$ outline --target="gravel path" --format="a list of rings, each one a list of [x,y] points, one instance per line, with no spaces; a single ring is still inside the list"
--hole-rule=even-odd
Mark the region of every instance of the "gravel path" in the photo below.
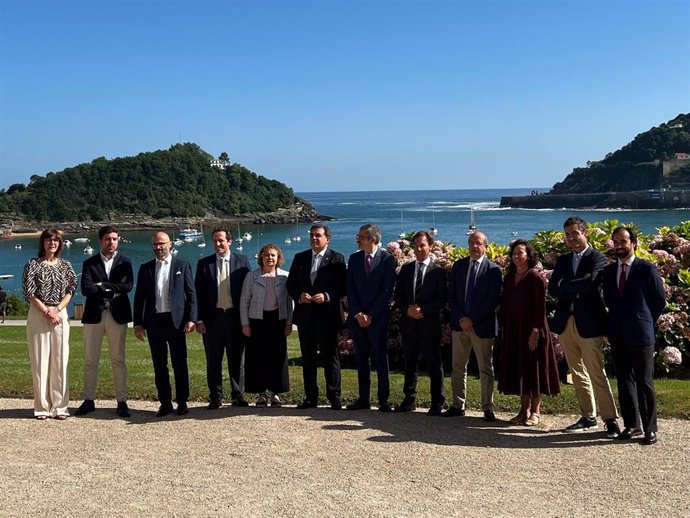
[[[638,517],[657,516],[690,516],[687,469],[690,462],[690,421],[661,420],[659,444],[647,448],[636,441],[620,443],[606,439],[602,431],[571,435],[558,431],[574,420],[573,416],[544,416],[544,423],[535,429],[508,425],[504,420],[487,425],[475,411],[462,418],[429,418],[422,410],[409,414],[382,414],[376,411],[336,412],[326,408],[300,412],[294,408],[240,409],[226,407],[213,412],[194,406],[186,417],[155,418],[156,403],[132,401],[133,417],[127,421],[115,417],[113,401],[97,401],[98,410],[87,417],[42,421],[32,420],[29,400],[0,399],[0,488],[0,516],[61,516],[94,518],[104,516],[239,516],[250,518],[265,516],[298,517],[349,516],[557,516]]]

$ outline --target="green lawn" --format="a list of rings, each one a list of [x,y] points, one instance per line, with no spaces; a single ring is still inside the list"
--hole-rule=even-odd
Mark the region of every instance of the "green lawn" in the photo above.
[[[25,328],[18,326],[2,326],[0,330],[0,397],[33,397]],[[130,330],[127,342],[127,355],[129,399],[156,400],[156,395],[150,354],[147,343],[138,341]],[[660,417],[690,418],[690,380],[656,379],[656,386]],[[190,375],[191,401],[206,401],[208,394],[206,383],[204,351],[200,335],[194,333],[188,336],[188,359]],[[75,404],[83,398],[83,331],[81,327],[73,327],[71,331],[71,346],[69,366],[70,398]],[[300,355],[297,334],[293,333],[289,340],[290,377],[291,391],[283,395],[287,403],[299,403],[303,397],[302,373],[299,364]],[[544,398],[543,413],[578,414],[577,406],[572,386],[561,385],[561,396]],[[111,369],[106,344],[102,350],[97,397],[107,399],[115,398]],[[342,372],[343,397],[346,401],[357,398],[357,374],[355,368],[344,368]],[[468,383],[468,408],[478,410],[480,406],[480,389],[478,377],[470,376]],[[402,399],[403,374],[394,370],[391,374],[391,402],[396,403]],[[516,413],[519,406],[518,398],[495,393],[497,409]],[[428,376],[420,375],[418,387],[418,406],[426,406],[430,404]],[[326,403],[323,376],[320,371],[319,378],[322,403]],[[446,394],[451,395],[450,378],[446,376],[445,384]],[[226,369],[224,393],[229,395],[229,383]],[[375,393],[375,373],[372,380],[372,393]],[[615,392],[615,378],[611,382]]]

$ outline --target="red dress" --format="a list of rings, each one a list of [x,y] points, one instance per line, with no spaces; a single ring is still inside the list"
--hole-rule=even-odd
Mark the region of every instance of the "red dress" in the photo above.
[[[560,394],[559,379],[555,354],[546,317],[545,297],[546,293],[546,282],[532,267],[516,285],[514,272],[504,278],[501,306],[501,317],[503,341],[499,357],[499,367],[498,390],[503,394],[536,396],[541,394],[550,395]],[[539,338],[537,348],[533,351],[529,351],[528,340],[533,328],[539,328]]]

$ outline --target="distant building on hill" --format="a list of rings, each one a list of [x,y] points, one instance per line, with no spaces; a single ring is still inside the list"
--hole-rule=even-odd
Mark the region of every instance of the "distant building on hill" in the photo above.
[[[226,163],[223,161],[216,159],[212,159],[210,165],[213,167],[220,168],[218,169],[224,170],[226,166]]]
[[[684,152],[675,152],[673,159],[662,161],[663,172],[663,176],[669,176],[672,172],[684,167],[690,165],[690,153]]]

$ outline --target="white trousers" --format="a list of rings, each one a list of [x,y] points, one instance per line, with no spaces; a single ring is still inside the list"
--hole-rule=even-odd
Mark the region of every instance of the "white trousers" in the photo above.
[[[67,368],[69,356],[69,338],[70,328],[66,308],[59,313],[62,320],[60,325],[55,326],[31,305],[27,320],[27,334],[29,357],[33,380],[34,402],[34,416],[47,416],[68,415],[69,391],[67,375]]]
[[[117,402],[126,401],[127,397],[127,371],[125,359],[125,348],[127,329],[127,324],[120,324],[114,320],[111,311],[103,310],[101,317],[101,322],[93,324],[84,324],[84,341],[85,351],[84,374],[84,399],[95,400],[99,366],[103,338],[107,335],[109,354],[113,372],[113,378]]]

